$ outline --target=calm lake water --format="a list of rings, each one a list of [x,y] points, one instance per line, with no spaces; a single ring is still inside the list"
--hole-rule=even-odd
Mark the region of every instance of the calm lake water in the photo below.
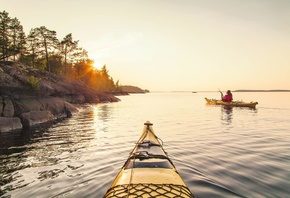
[[[210,106],[205,104],[204,97],[217,98],[221,95],[216,92],[201,92],[197,93],[161,93],[139,94],[119,97],[122,102],[86,106],[71,118],[39,130],[28,132],[1,134],[0,167],[0,196],[13,198],[34,197],[102,197],[127,158],[142,131],[144,122],[151,121],[156,135],[164,141],[164,147],[184,180],[196,197],[290,197],[290,93],[234,93],[234,100],[253,101],[259,102],[256,109],[240,108],[226,109],[220,106]]]

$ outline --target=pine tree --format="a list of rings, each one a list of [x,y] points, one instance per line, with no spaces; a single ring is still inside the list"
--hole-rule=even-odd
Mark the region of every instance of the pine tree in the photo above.
[[[37,49],[38,47],[41,51],[39,52],[45,57],[46,63],[46,70],[50,72],[51,70],[51,68],[49,62],[49,55],[53,53],[56,50],[59,43],[59,42],[56,36],[56,32],[48,29],[44,26],[40,26],[42,27],[32,29],[31,34],[30,32],[30,37],[33,38],[37,45]]]
[[[70,34],[66,35],[60,43],[60,47],[61,55],[62,55],[64,59],[65,75],[66,77],[67,73],[67,60],[70,59],[71,59],[71,63],[73,58],[73,54],[78,48],[78,41],[73,41],[71,32]]]
[[[25,34],[22,26],[17,18],[12,19],[6,11],[2,11],[4,12],[0,12],[0,60],[8,60],[12,55],[14,61],[16,60],[16,56],[19,55],[24,52],[25,48]]]
[[[12,55],[13,55],[13,59],[14,61],[16,60],[16,56],[19,55],[23,54],[25,50],[25,45],[26,41],[25,38],[25,34],[23,30],[23,26],[22,26],[17,18],[13,18],[11,21],[10,27],[11,35],[11,40],[12,38],[10,50]]]
[[[0,60],[8,60],[6,59],[10,56],[9,53],[9,44],[10,46],[9,39],[9,26],[11,19],[6,11],[2,11],[4,12],[0,12]]]

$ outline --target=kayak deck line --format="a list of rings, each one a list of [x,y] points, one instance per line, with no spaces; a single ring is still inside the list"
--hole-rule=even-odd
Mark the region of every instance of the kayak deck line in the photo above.
[[[177,171],[174,165],[162,147],[163,143],[155,134],[152,127],[153,124],[148,121],[143,125],[145,125],[142,133],[139,139],[122,168],[114,180],[104,197],[106,198],[115,197],[182,197],[186,198],[194,196],[188,188]]]

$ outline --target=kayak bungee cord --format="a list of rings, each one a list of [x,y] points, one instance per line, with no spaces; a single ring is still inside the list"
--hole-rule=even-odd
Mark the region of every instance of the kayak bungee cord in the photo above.
[[[147,129],[155,136],[155,138],[161,141],[161,146],[163,146],[163,142],[161,138],[160,138],[153,132],[149,126],[150,125],[147,125]],[[148,131],[147,132],[148,134]]]
[[[162,139],[156,136],[157,139],[161,141],[161,146],[163,146],[163,143]]]
[[[135,165],[136,153],[137,155],[136,151],[134,154],[133,151],[135,150],[134,148],[130,155],[131,155],[135,156],[133,158],[133,166],[131,170],[130,180],[129,181],[127,189],[127,198],[129,197],[130,193],[130,187],[132,183],[132,180],[134,172]],[[150,124],[152,125],[151,123],[149,124],[150,123],[146,124],[147,126],[146,134],[144,136],[146,137],[148,133],[148,129],[149,130],[156,136],[150,129]],[[143,142],[140,142],[142,138],[142,135],[136,144],[136,146],[137,148],[139,144]]]
[[[132,184],[132,180],[134,172],[135,164],[136,156],[141,154],[139,153],[141,152],[134,152],[136,153],[131,153],[132,156],[133,154],[133,166],[131,170],[130,178],[129,183],[127,189],[127,198],[129,197],[130,193],[130,187]],[[148,133],[149,130],[156,138],[156,139],[160,139],[162,143],[163,146],[163,141],[155,135],[155,134],[150,128],[151,125],[154,125],[150,123],[145,123],[143,124],[147,125],[146,132],[144,135],[144,137],[146,137]],[[143,138],[142,135],[136,144],[136,148],[137,147],[141,144],[145,142],[143,140],[141,143],[141,139]],[[150,142],[148,142],[148,145],[150,145]],[[135,150],[134,148],[132,152]]]
[[[135,166],[135,163],[136,155],[134,155],[133,162],[133,166],[131,170],[131,173],[129,183],[127,189],[128,194],[127,192],[127,198],[129,198],[130,191],[130,187],[132,182],[132,179],[134,171],[133,170]]]
[[[104,198],[115,198],[146,197],[174,197],[193,198],[193,195],[180,176],[171,160],[169,158],[162,146],[164,142],[154,134],[151,122],[147,121],[144,128],[140,138],[139,138],[125,163],[115,178],[107,192],[104,196]]]

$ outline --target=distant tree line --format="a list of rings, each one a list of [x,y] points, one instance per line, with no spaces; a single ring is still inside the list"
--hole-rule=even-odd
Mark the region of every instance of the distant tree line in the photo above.
[[[16,61],[40,70],[44,70],[71,78],[81,80],[91,87],[98,91],[105,92],[119,92],[121,88],[118,81],[114,83],[113,78],[109,76],[108,71],[105,64],[100,71],[93,67],[94,61],[88,58],[88,52],[84,49],[78,46],[78,41],[74,40],[71,33],[67,34],[62,40],[58,40],[56,31],[50,30],[44,26],[31,29],[27,36],[24,32],[23,27],[17,18],[11,18],[8,12],[4,11],[0,13],[0,61]]]

